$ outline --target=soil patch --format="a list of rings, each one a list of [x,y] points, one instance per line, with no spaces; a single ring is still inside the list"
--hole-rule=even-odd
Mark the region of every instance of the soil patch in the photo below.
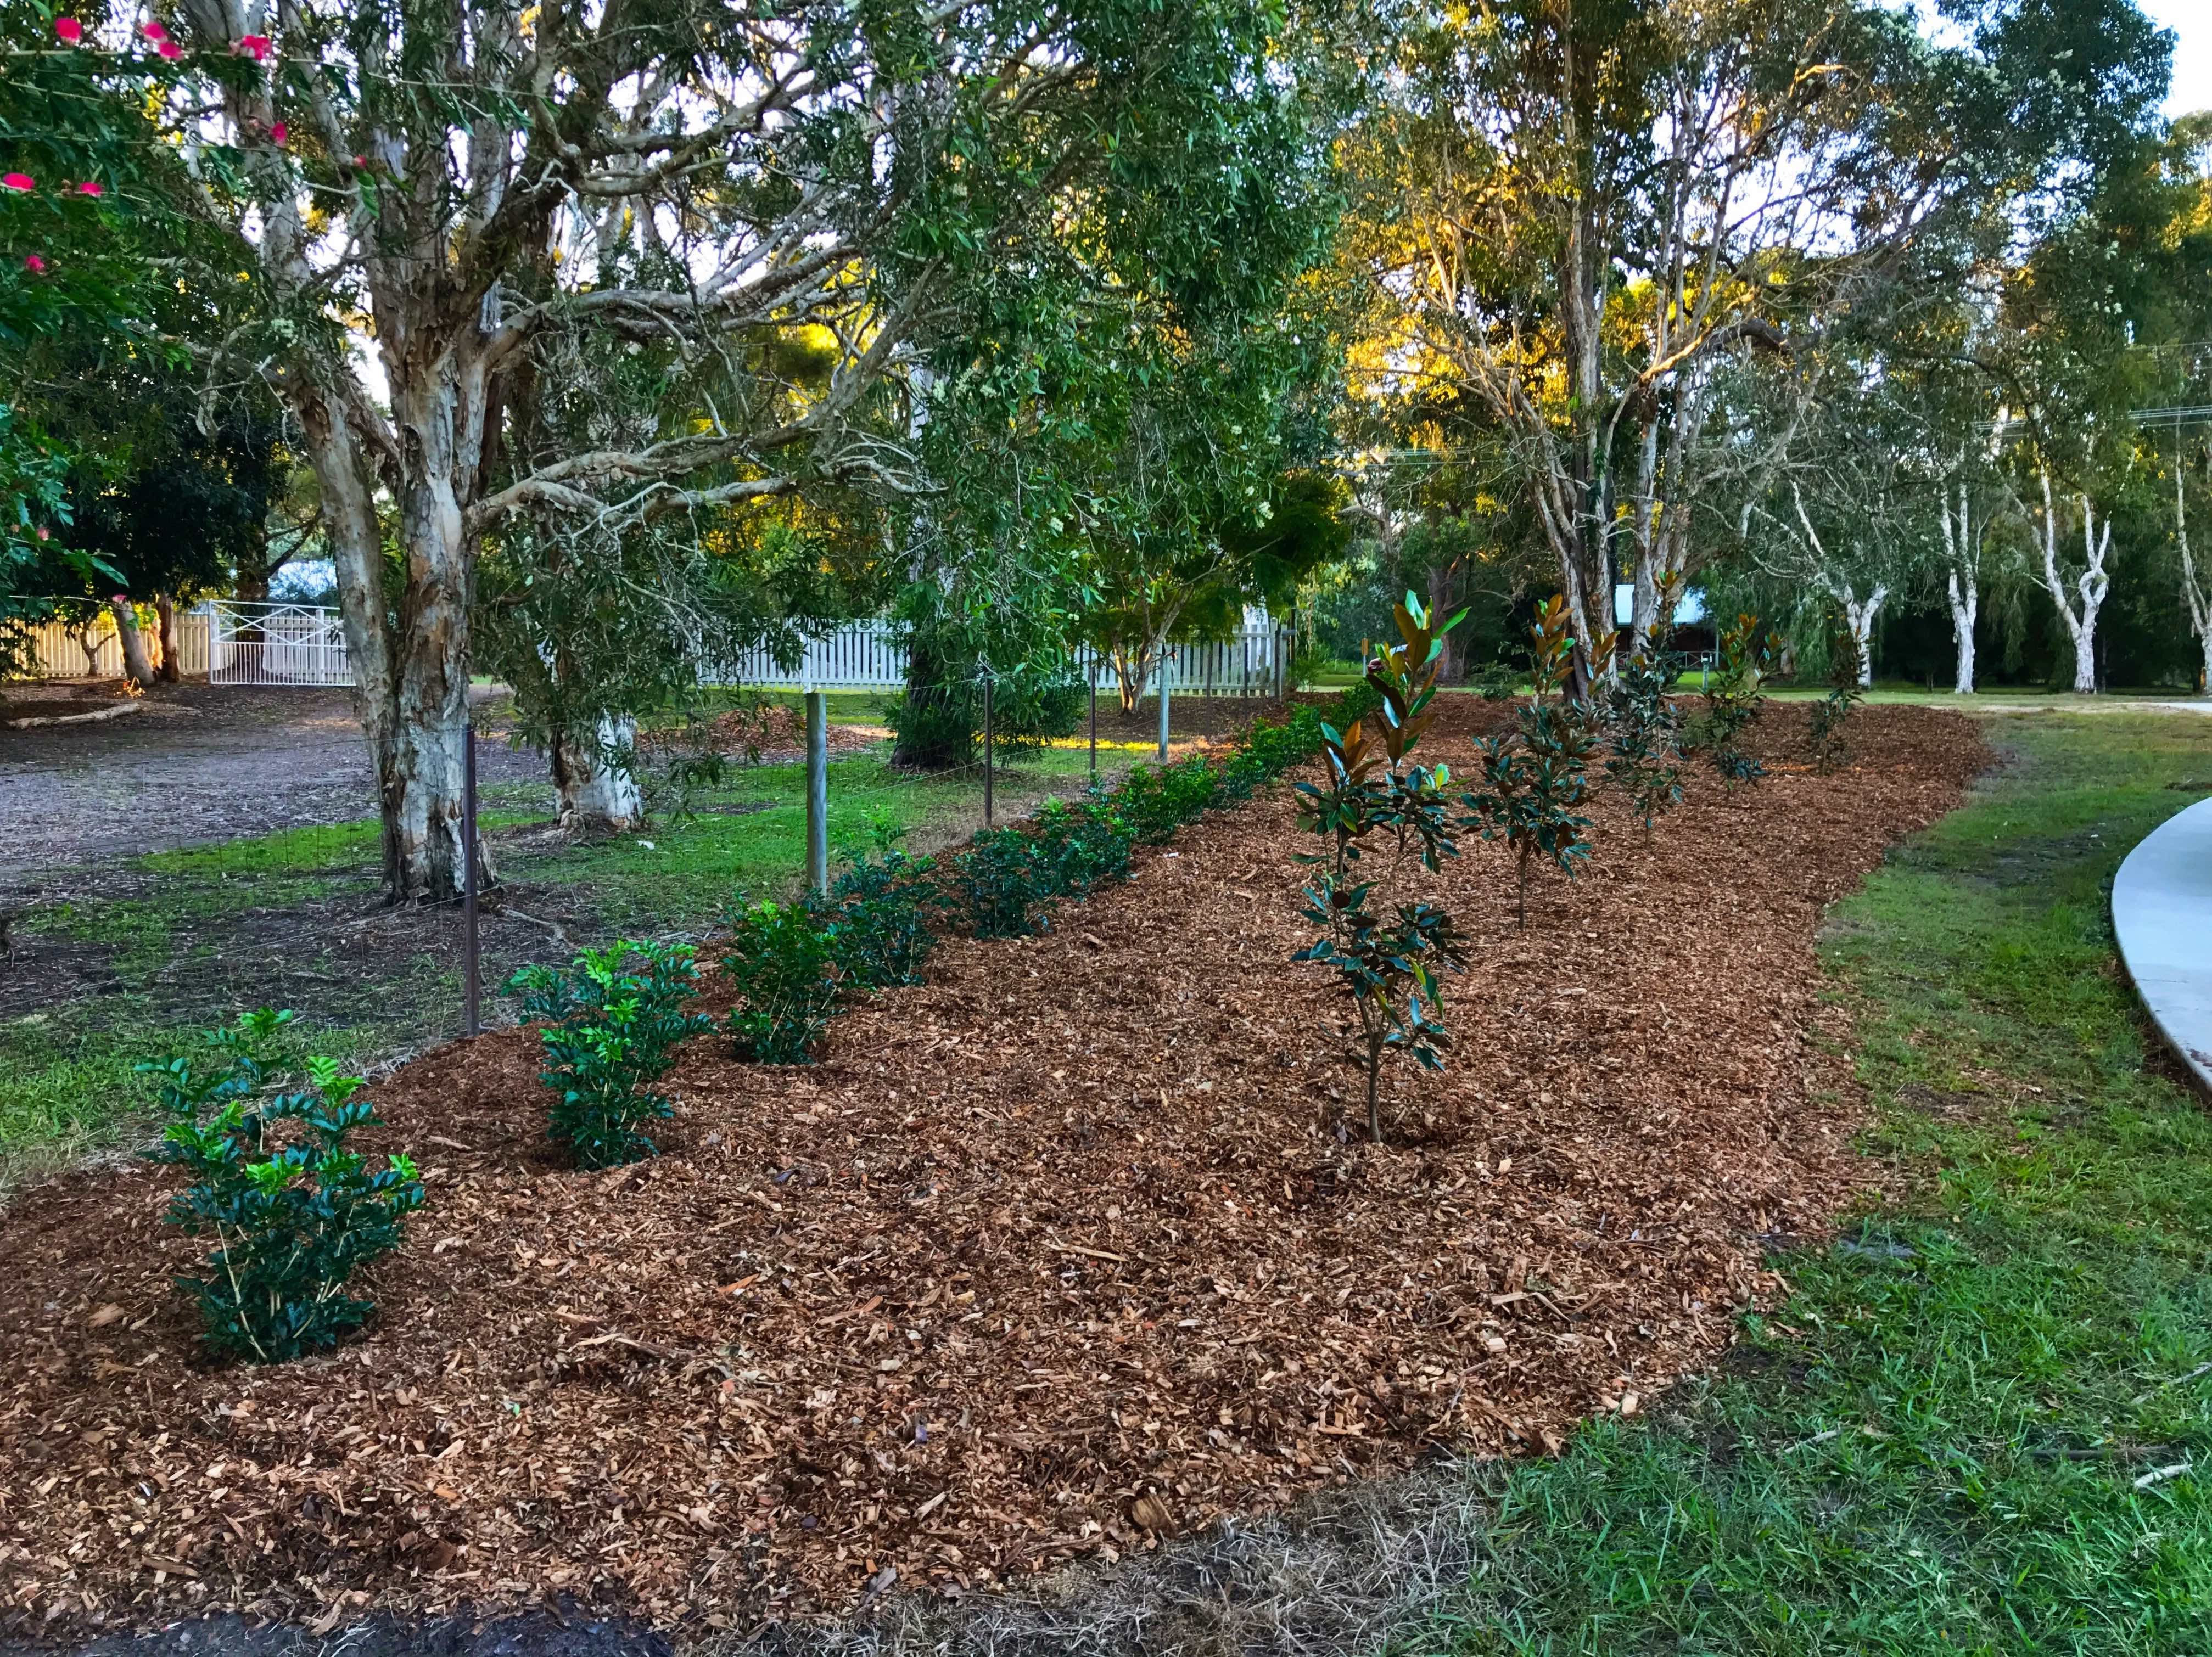
[[[1864,1175],[1814,1045],[1818,916],[1899,837],[1954,806],[1988,753],[1966,719],[1907,707],[1863,712],[1852,768],[1829,778],[1780,765],[1803,750],[1803,710],[1776,707],[1762,723],[1778,774],[1729,797],[1706,777],[1648,844],[1607,794],[1589,876],[1543,883],[1517,932],[1504,849],[1474,841],[1435,885],[1480,946],[1449,1004],[1456,1048],[1444,1076],[1392,1075],[1389,1148],[1342,1142],[1325,1124],[1355,1090],[1325,1032],[1336,1008],[1319,974],[1291,967],[1302,837],[1281,793],[1194,827],[1042,939],[947,944],[927,986],[887,994],[839,1019],[817,1067],[750,1067],[703,1037],[670,1079],[680,1111],[659,1160],[604,1174],[563,1170],[548,1153],[533,1039],[517,1030],[437,1049],[374,1089],[391,1131],[424,1162],[431,1201],[371,1283],[381,1316],[356,1344],[279,1370],[203,1369],[170,1278],[198,1253],[159,1223],[174,1177],[154,1168],[85,1171],[23,1195],[0,1237],[0,1360],[15,1380],[0,1417],[0,1570],[11,1632],[57,1639],[211,1610],[318,1619],[576,1596],[665,1625],[749,1629],[763,1618],[836,1614],[896,1586],[969,1593],[1086,1555],[1109,1558],[1324,1485],[1404,1466],[1428,1450],[1539,1452],[1590,1411],[1634,1411],[1727,1344],[1736,1313],[1774,1290],[1759,1239],[1817,1233]],[[1458,768],[1499,710],[1453,698],[1434,745]]]

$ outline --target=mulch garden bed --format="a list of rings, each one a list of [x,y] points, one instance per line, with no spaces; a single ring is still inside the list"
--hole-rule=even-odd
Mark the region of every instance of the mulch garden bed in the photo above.
[[[1449,1003],[1456,1048],[1442,1077],[1390,1073],[1391,1145],[1340,1141],[1325,1121],[1358,1088],[1322,1029],[1337,1011],[1318,973],[1287,962],[1303,939],[1288,791],[1198,825],[1036,940],[946,944],[926,986],[890,992],[838,1019],[817,1067],[749,1067],[700,1038],[671,1080],[681,1106],[658,1160],[605,1174],[564,1170],[546,1147],[534,1040],[513,1031],[434,1051],[374,1089],[390,1131],[425,1164],[429,1198],[403,1250],[372,1272],[380,1318],[355,1344],[280,1369],[209,1369],[192,1357],[192,1320],[167,1282],[198,1250],[159,1223],[174,1176],[154,1167],[88,1169],[27,1193],[0,1233],[0,1584],[6,1632],[56,1639],[226,1606],[331,1627],[373,1604],[397,1611],[585,1599],[675,1627],[748,1629],[772,1618],[837,1614],[891,1587],[966,1593],[1406,1464],[1430,1451],[1542,1453],[1591,1411],[1631,1412],[1725,1346],[1740,1309],[1779,1290],[1758,1240],[1817,1232],[1864,1181],[1846,1077],[1814,1051],[1819,916],[1898,839],[1954,806],[1988,751],[1961,717],[1884,707],[1858,716],[1856,767],[1827,779],[1792,769],[1729,798],[1706,774],[1648,845],[1607,795],[1589,876],[1543,882],[1518,932],[1504,849],[1474,841],[1436,884],[1479,948]],[[1503,712],[1454,698],[1434,756],[1467,765],[1468,736]],[[1778,756],[1802,753],[1803,710],[1774,707],[1762,726]]]

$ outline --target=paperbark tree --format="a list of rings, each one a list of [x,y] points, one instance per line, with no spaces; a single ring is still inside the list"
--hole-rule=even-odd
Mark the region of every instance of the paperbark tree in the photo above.
[[[2188,535],[2185,490],[2185,467],[2181,454],[2177,452],[2174,471],[2175,487],[2175,537],[2179,561],[2180,583],[2192,633],[2199,643],[2202,658],[2198,683],[2200,691],[2212,694],[2212,590],[2209,590],[2197,574]]]
[[[2098,616],[2112,585],[2106,566],[2112,525],[2109,513],[2101,521],[2087,492],[2077,494],[2084,556],[2079,569],[2066,568],[2059,551],[2061,536],[2050,471],[2047,466],[2039,468],[2042,507],[2038,529],[2038,544],[2045,584],[2069,638],[2074,652],[2073,691],[2091,695],[2099,691],[2094,651]]]
[[[1948,489],[1937,498],[1938,515],[1943,539],[1946,594],[1954,635],[1954,695],[1970,695],[1975,691],[1975,633],[1979,605],[1983,543],[1987,532],[1987,519],[1973,514],[1972,493],[1966,483],[1959,483],[1954,494]]]
[[[1133,100],[1170,81],[1203,81],[1224,98],[1252,74],[1248,28],[1230,15],[1164,15],[1132,0],[948,8],[774,0],[736,10],[696,0],[654,6],[406,0],[181,0],[183,58],[160,119],[179,161],[169,203],[262,288],[264,322],[226,343],[230,358],[252,361],[289,407],[319,489],[323,546],[336,567],[360,714],[380,784],[387,890],[394,901],[441,900],[457,890],[473,557],[482,535],[514,516],[551,513],[617,534],[674,513],[781,497],[820,479],[913,483],[898,448],[850,416],[901,359],[948,275],[1019,240],[1013,222],[1048,193],[1059,170],[1103,163]],[[500,446],[518,355],[556,326],[709,355],[752,340],[802,337],[834,356],[824,392],[795,412],[775,400],[714,410],[650,443],[513,461]]]
[[[1661,580],[1692,572],[1697,515],[1758,472],[1774,428],[1735,418],[1737,384],[1831,328],[1936,228],[2054,185],[2061,161],[2132,137],[2165,44],[2130,6],[2100,0],[2071,9],[1991,7],[1944,44],[1919,37],[1905,9],[1819,0],[1582,5],[1553,0],[1479,0],[1458,9],[1395,12],[1385,95],[1355,150],[1370,191],[1351,252],[1376,283],[1399,371],[1479,401],[1513,434],[1584,658],[1610,621],[1613,584],[1633,581],[1630,649],[1652,628]]]
[[[140,690],[152,687],[155,676],[137,623],[135,610],[126,595],[116,594],[107,603],[116,628],[125,665],[125,677]]]

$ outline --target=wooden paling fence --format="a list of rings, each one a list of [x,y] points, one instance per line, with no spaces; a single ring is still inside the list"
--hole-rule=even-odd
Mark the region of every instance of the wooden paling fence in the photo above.
[[[37,679],[118,678],[125,671],[121,640],[111,612],[102,604],[87,606],[80,619],[51,620],[29,628],[25,659],[26,677]],[[174,618],[173,637],[179,657],[179,671],[187,678],[209,675],[210,657],[210,617],[201,610],[179,610]],[[158,620],[150,605],[137,611],[137,622],[149,656],[157,650]]]

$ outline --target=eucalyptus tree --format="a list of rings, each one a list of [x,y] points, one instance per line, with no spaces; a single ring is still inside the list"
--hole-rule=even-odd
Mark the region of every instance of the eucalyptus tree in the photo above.
[[[1911,11],[1869,0],[1640,0],[1583,7],[1492,0],[1443,10],[1409,0],[1388,13],[1387,72],[1358,158],[1370,188],[1354,254],[1375,276],[1413,369],[1486,402],[1514,439],[1584,659],[1607,626],[1615,580],[1634,583],[1630,645],[1653,625],[1661,581],[1691,572],[1700,554],[1693,527],[1716,491],[1736,503],[1781,434],[1737,422],[1734,411],[1756,404],[1734,385],[1817,338],[1935,229],[2049,183],[2055,160],[2105,132],[2104,105],[2124,104],[2123,127],[2161,93],[2165,40],[2124,0],[2057,9],[2037,0],[1971,8],[1943,44],[1920,33]]]
[[[1925,559],[1924,527],[1913,509],[1913,436],[1881,380],[1835,374],[1752,520],[1757,527],[1748,544],[1755,563],[1796,598],[1800,622],[1812,618],[1824,632],[1831,607],[1854,646],[1858,684],[1871,684],[1874,625],[1887,603],[1910,588]]]
[[[1176,120],[1237,90],[1255,25],[1240,6],[1158,9],[1135,0],[935,6],[894,1],[773,0],[737,9],[700,0],[441,5],[400,0],[183,0],[154,30],[173,70],[150,120],[177,157],[161,205],[199,227],[260,294],[262,318],[223,344],[262,374],[291,410],[313,471],[383,807],[387,888],[396,901],[442,898],[456,888],[473,557],[484,535],[514,521],[583,523],[618,537],[677,515],[792,495],[816,485],[921,488],[912,454],[864,405],[909,361],[918,329],[964,270],[1002,257],[1071,178],[1103,169],[1146,100],[1159,96]],[[562,329],[704,356],[769,338],[802,338],[832,358],[819,396],[701,409],[679,430],[518,462],[501,440],[529,350]]]
[[[1251,8],[1232,94],[1209,93],[1198,103],[1169,82],[1149,91],[1143,117],[1117,136],[1112,167],[1055,191],[1050,225],[963,288],[936,325],[919,432],[937,492],[914,505],[906,537],[919,586],[905,607],[930,617],[931,649],[915,655],[916,671],[943,672],[961,627],[995,641],[994,672],[1006,673],[1009,648],[1048,669],[1055,637],[1083,636],[1114,659],[1126,701],[1135,699],[1172,639],[1229,626],[1246,604],[1284,598],[1301,571],[1341,544],[1334,486],[1314,470],[1328,451],[1342,335],[1325,264],[1340,203],[1330,148],[1345,103],[1344,61],[1334,59],[1334,21],[1319,14]]]

